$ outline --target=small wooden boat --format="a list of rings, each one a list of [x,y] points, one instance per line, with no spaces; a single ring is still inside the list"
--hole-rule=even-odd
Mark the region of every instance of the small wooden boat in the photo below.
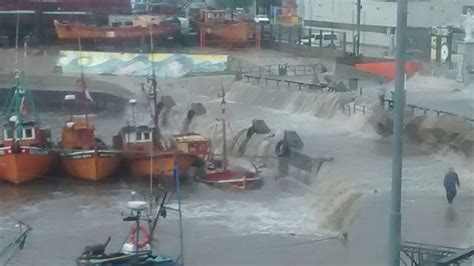
[[[82,73],[79,82],[81,84],[84,101],[84,115],[77,116],[71,115],[71,118],[62,129],[62,139],[60,144],[61,152],[61,163],[66,173],[73,177],[95,181],[100,181],[110,176],[116,172],[121,162],[121,153],[108,147],[103,141],[95,137],[95,128],[89,120],[88,113],[88,102],[91,98],[87,90],[83,74]],[[71,101],[76,99],[74,95],[69,95],[65,97]]]
[[[76,40],[80,35],[80,38],[85,40],[90,39],[114,39],[118,40],[131,39],[138,39],[152,35],[156,38],[171,36],[180,32],[180,26],[179,21],[172,19],[163,19],[156,17],[148,18],[151,16],[142,16],[134,18],[134,21],[144,21],[141,23],[136,23],[135,25],[127,26],[99,26],[74,23],[62,23],[56,20],[54,22],[57,35],[59,40]],[[153,20],[148,25],[143,23],[149,20]]]
[[[230,189],[234,189],[247,190],[256,189],[261,187],[263,183],[263,178],[259,175],[257,170],[253,171],[239,167],[230,167],[228,166],[224,169],[222,161],[215,161],[209,165],[206,174],[201,178],[201,182],[206,184],[215,186],[219,188]]]
[[[227,154],[226,127],[225,110],[226,112],[225,105],[226,105],[224,88],[222,86],[222,100],[221,104],[222,116],[220,120],[222,122],[223,142],[223,150],[222,159],[216,159],[216,155],[212,153],[207,161],[206,168],[207,166],[206,173],[199,178],[201,182],[221,188],[228,188],[246,190],[260,188],[263,183],[263,179],[256,167],[254,166],[255,172],[242,167],[229,165],[229,162]]]

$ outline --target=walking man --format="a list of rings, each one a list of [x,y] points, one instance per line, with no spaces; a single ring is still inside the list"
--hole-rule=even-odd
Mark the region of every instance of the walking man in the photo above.
[[[385,107],[385,95],[387,91],[386,87],[384,86],[382,82],[380,82],[380,86],[378,94],[380,103],[380,107],[383,108]]]
[[[457,189],[456,184],[459,188],[460,185],[459,178],[457,174],[454,170],[454,168],[450,167],[444,178],[444,185],[446,193],[446,196],[449,204],[452,204],[453,201],[456,196],[457,192]]]

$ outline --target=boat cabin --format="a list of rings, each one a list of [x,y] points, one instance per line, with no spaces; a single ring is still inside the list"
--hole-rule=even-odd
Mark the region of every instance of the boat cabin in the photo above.
[[[126,126],[121,129],[117,136],[114,137],[114,148],[122,150],[126,152],[152,152],[154,149],[154,142],[153,127],[143,126],[134,127],[132,126]]]
[[[14,122],[9,122],[4,125],[3,132],[3,146],[10,146],[14,144],[16,140],[20,140],[20,144],[24,146],[47,147],[50,143],[50,139],[51,135],[50,130],[38,128],[35,122],[26,122],[22,123],[20,127],[17,127]]]
[[[208,138],[196,133],[185,133],[187,134],[173,135],[171,143],[171,147],[176,149],[182,152],[197,155],[203,159],[207,159],[211,148],[210,142]]]
[[[65,127],[63,127],[62,134],[61,146],[65,149],[78,150],[90,150],[96,148],[96,139],[94,133],[95,129],[94,126],[89,123],[84,119],[74,120],[66,123]]]
[[[200,15],[200,20],[205,23],[219,24],[225,22],[225,10],[201,10]]]

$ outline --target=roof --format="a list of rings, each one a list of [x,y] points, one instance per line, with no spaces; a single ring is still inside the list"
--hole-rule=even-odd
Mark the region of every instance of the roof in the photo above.
[[[189,134],[179,135],[174,135],[173,138],[174,141],[179,142],[206,142],[210,140],[206,137],[199,134],[193,133]]]

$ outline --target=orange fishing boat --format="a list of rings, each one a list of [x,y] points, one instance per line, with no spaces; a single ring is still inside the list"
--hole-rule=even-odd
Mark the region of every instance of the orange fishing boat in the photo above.
[[[16,84],[12,91],[7,111],[8,122],[4,124],[3,137],[3,143],[0,143],[0,179],[19,184],[45,175],[51,167],[56,155],[51,149],[52,145],[50,141],[50,131],[39,127],[34,114],[34,106],[30,91],[25,89],[22,85],[20,79],[21,74],[17,69],[15,74]]]
[[[76,23],[62,23],[56,20],[54,22],[55,27],[58,39],[63,40],[76,40],[79,35],[84,40],[91,39],[138,39],[142,37],[146,37],[152,35],[156,38],[170,36],[180,32],[181,28],[179,21],[173,18],[168,18],[156,16],[138,16],[130,18],[133,20],[132,25],[126,26],[99,26]]]
[[[83,74],[79,82],[83,89],[85,108],[85,115],[79,116],[72,116],[70,121],[68,121],[62,131],[62,139],[60,145],[62,150],[61,155],[61,163],[66,173],[73,177],[95,181],[99,181],[110,176],[116,172],[121,162],[121,153],[115,150],[109,149],[105,143],[99,139],[95,137],[95,128],[89,120],[87,112],[87,103],[91,98],[86,88]],[[75,100],[75,96],[67,95],[68,100]]]
[[[181,176],[185,176],[191,167],[196,157],[194,154],[184,152],[173,148],[164,149],[162,143],[156,144],[160,141],[155,137],[157,132],[153,127],[143,126],[133,127],[132,125],[122,128],[116,138],[116,142],[123,153],[128,162],[131,173],[134,176],[143,178],[151,176],[161,181],[164,181],[173,177],[173,170],[176,165]]]
[[[174,168],[178,171],[181,178],[187,177],[190,169],[198,158],[196,154],[178,150],[175,146],[171,145],[167,147],[162,138],[159,127],[160,115],[163,110],[169,109],[176,104],[169,96],[162,96],[158,102],[158,91],[156,77],[154,72],[148,79],[148,89],[143,85],[143,91],[147,91],[147,99],[153,119],[153,126],[141,125],[136,127],[135,118],[133,118],[133,126],[127,126],[122,128],[118,134],[114,138],[114,147],[122,151],[128,162],[132,175],[138,177],[151,177],[157,179],[163,183],[174,180],[173,175]],[[135,108],[136,100],[130,100],[130,102]]]
[[[224,10],[201,10],[199,18],[191,19],[199,29],[201,36],[201,45],[209,41],[217,41],[229,44],[242,45],[246,44],[251,37],[255,34],[253,23],[244,21],[226,20]]]

